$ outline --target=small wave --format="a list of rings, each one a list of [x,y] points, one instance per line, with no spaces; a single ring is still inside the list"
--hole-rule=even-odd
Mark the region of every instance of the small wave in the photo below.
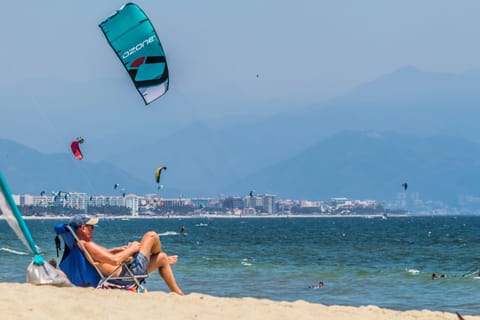
[[[200,223],[195,225],[198,227],[205,227],[209,225],[205,223],[204,223]]]
[[[420,271],[415,269],[406,269],[406,272],[412,274],[414,274],[415,275],[420,273]]]
[[[169,231],[162,233],[158,233],[159,236],[170,236],[179,235],[179,233],[174,231]]]
[[[0,251],[5,251],[13,254],[20,255],[28,255],[28,253],[24,252],[17,251],[12,249],[2,247],[1,249],[0,247]]]
[[[242,258],[241,264],[245,266],[252,266],[252,263],[246,262],[250,259],[245,258],[243,260]]]

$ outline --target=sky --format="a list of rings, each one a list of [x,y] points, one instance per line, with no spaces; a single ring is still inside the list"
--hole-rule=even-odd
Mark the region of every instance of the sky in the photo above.
[[[478,40],[480,1],[464,1],[425,0],[421,1],[343,0],[328,1],[316,0],[245,0],[236,2],[220,0],[199,0],[154,1],[144,0],[135,2],[141,6],[153,23],[165,49],[170,71],[170,89],[165,99],[177,99],[186,103],[198,97],[207,97],[196,116],[210,113],[208,106],[225,100],[227,106],[210,110],[220,116],[237,113],[270,114],[291,108],[322,102],[405,66],[413,66],[423,71],[462,73],[480,67],[480,44]],[[80,82],[84,85],[98,86],[98,83],[119,81],[122,85],[117,92],[120,98],[134,101],[141,107],[143,103],[117,58],[107,43],[98,25],[104,19],[125,3],[117,0],[94,0],[72,1],[64,0],[20,1],[5,2],[0,13],[0,32],[4,45],[0,51],[0,58],[3,62],[0,89],[21,88],[25,94],[19,100],[34,101],[38,108],[48,109],[45,96],[36,93],[34,97],[28,95],[33,89],[48,80]],[[168,110],[169,115],[182,116],[182,110]],[[241,105],[227,104],[234,100],[252,102]],[[46,121],[58,121],[60,116],[54,119],[45,112]],[[151,108],[162,108],[162,101],[156,101]],[[116,112],[113,104],[103,108]],[[73,102],[65,101],[66,109]]]

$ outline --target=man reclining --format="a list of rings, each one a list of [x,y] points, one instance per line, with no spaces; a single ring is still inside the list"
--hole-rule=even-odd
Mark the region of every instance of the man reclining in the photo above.
[[[86,214],[80,214],[73,216],[69,223],[72,227],[85,248],[90,254],[96,263],[100,271],[105,275],[109,275],[124,261],[130,257],[135,258],[135,263],[132,264],[131,271],[136,275],[145,275],[157,270],[171,291],[183,296],[184,294],[177,284],[175,280],[171,266],[177,262],[178,256],[169,256],[162,251],[160,239],[157,233],[152,231],[146,232],[140,242],[136,241],[132,242],[125,246],[109,249],[99,245],[92,241],[95,227],[99,220]],[[127,271],[119,267],[114,276],[128,276]]]

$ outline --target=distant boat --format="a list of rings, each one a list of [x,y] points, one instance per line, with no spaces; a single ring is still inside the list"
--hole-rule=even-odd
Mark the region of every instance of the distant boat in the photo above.
[[[122,221],[129,221],[129,218],[121,218]]]
[[[383,221],[384,220],[388,220],[387,214],[384,213],[382,216]]]

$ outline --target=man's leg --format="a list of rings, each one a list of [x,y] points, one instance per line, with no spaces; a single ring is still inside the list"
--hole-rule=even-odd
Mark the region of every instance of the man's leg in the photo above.
[[[140,252],[142,252],[148,259],[152,255],[160,253],[162,248],[161,249],[161,244],[160,239],[157,233],[152,231],[146,232],[142,239],[140,245]]]
[[[143,237],[141,241],[140,247],[140,251],[149,259],[148,274],[152,272],[157,269],[160,275],[164,280],[170,290],[180,295],[185,295],[182,291],[178,286],[175,280],[172,269],[171,270],[171,265],[176,263],[178,258],[177,256],[167,256],[167,254],[161,251],[161,244],[160,239],[157,233],[152,231],[148,231]]]
[[[157,268],[160,275],[163,279],[171,291],[176,293],[180,295],[184,295],[183,291],[180,289],[175,280],[171,266],[171,264],[176,263],[177,256],[169,256],[164,252],[160,252],[162,253],[155,254],[151,256],[149,265],[148,269],[148,273],[152,273]]]

